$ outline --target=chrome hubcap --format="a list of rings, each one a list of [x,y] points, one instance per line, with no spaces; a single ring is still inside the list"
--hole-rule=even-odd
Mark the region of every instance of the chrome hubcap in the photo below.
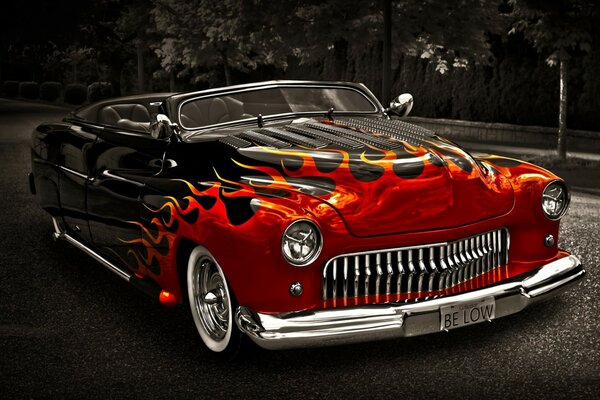
[[[195,306],[197,310],[202,324],[205,330],[212,339],[216,341],[222,341],[228,332],[230,316],[229,300],[225,286],[225,282],[214,262],[210,259],[205,257],[198,262],[194,270],[193,279],[193,283]]]

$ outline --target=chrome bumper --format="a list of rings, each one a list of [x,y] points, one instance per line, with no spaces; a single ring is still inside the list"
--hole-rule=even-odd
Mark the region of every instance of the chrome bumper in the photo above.
[[[445,306],[476,302],[491,297],[495,299],[495,318],[517,313],[533,303],[559,294],[569,286],[583,278],[585,271],[576,257],[571,255],[557,260],[507,282],[475,291],[407,304],[396,303],[283,313],[275,315],[258,313],[244,307],[239,307],[236,313],[236,320],[238,327],[260,346],[267,349],[281,349],[335,345],[421,335],[440,331],[440,308]]]

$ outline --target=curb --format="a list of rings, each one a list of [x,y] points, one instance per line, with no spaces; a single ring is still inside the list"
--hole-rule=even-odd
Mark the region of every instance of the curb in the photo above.
[[[573,187],[570,187],[572,192],[582,193],[596,196],[600,196],[600,189],[596,188],[581,187],[575,186],[571,186]]]

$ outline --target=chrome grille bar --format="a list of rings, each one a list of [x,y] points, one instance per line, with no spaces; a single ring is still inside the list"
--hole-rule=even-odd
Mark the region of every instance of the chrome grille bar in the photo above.
[[[390,295],[412,294],[406,297],[417,298],[431,296],[434,292],[450,290],[453,294],[458,290],[466,290],[458,285],[507,264],[510,244],[508,229],[503,228],[497,230],[480,234],[450,242],[364,252],[341,255],[328,261],[323,270],[322,280],[323,300],[331,299],[376,296],[385,295],[388,300]],[[473,287],[470,282],[467,287]]]
[[[364,295],[367,296],[370,294],[369,287],[369,283],[371,274],[370,265],[370,260],[369,255],[365,255],[364,257],[365,261],[364,265],[365,271],[365,278]]]
[[[344,299],[346,299],[348,294],[348,259],[346,258],[344,258],[344,276],[343,293]]]
[[[338,261],[339,260],[335,259],[333,265],[333,298],[337,298],[337,271]]]
[[[386,295],[389,295],[391,292],[391,281],[393,276],[392,259],[392,253],[387,251],[386,256],[386,270],[387,274],[386,281]]]
[[[359,256],[355,254],[354,259],[354,296],[358,296],[359,286],[360,274],[361,276],[360,269]]]

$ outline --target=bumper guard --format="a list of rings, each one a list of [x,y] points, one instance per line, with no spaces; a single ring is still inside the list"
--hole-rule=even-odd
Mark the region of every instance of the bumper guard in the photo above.
[[[493,297],[495,301],[495,318],[501,317],[516,313],[533,303],[555,296],[584,277],[585,271],[576,256],[570,255],[554,261],[504,283],[470,292],[407,304],[403,303],[393,303],[285,313],[273,315],[255,312],[245,307],[239,307],[236,313],[236,322],[241,331],[245,333],[258,345],[267,349],[287,349],[292,348],[325,346],[421,335],[440,331],[440,308],[476,302]]]

